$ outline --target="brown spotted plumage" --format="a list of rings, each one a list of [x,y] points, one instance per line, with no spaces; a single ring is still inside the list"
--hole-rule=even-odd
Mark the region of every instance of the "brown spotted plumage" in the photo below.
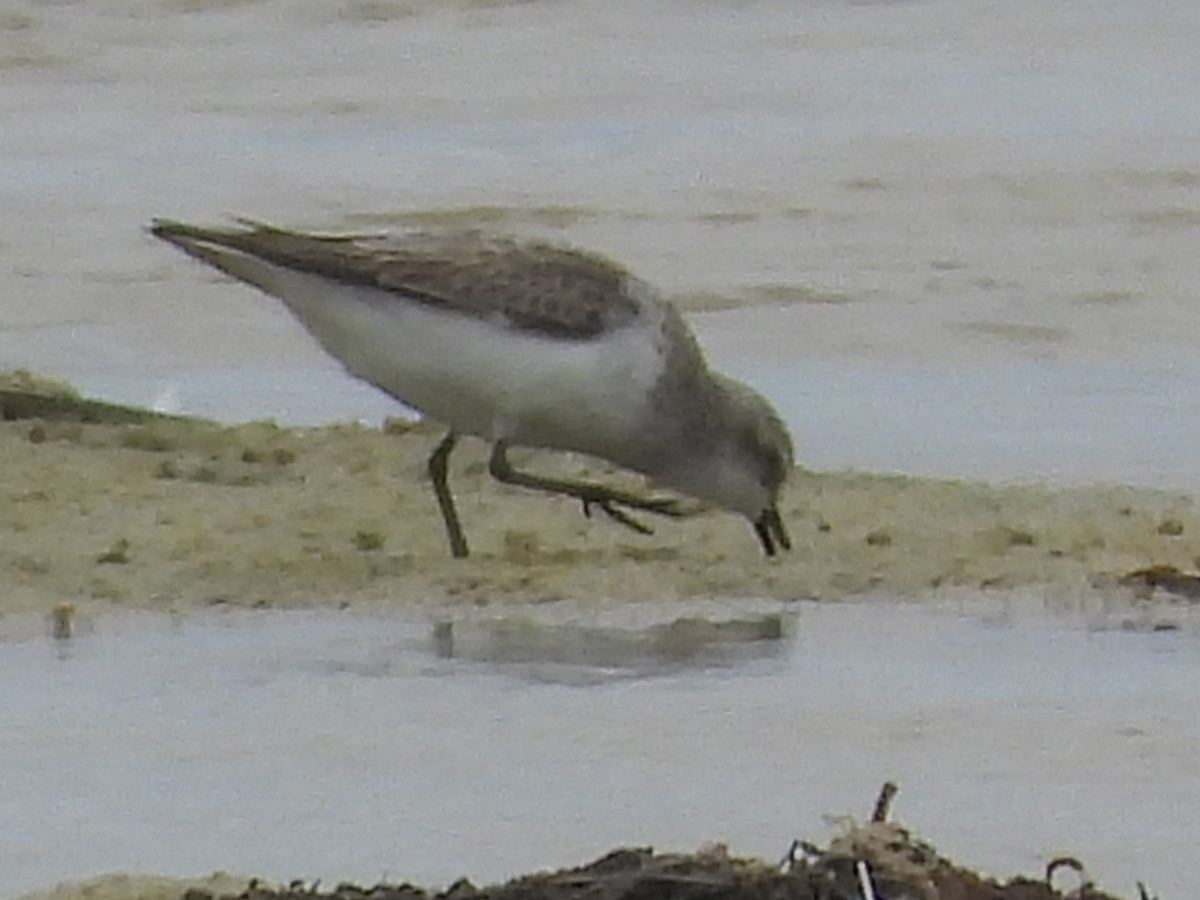
[[[397,238],[362,235],[307,235],[247,221],[248,229],[200,229],[178,223],[158,223],[153,232],[193,253],[187,238],[211,240],[218,235],[223,245],[278,265],[339,281],[393,291],[409,299],[482,317],[502,316],[516,326],[567,338],[590,338],[637,315],[638,305],[621,290],[627,271],[602,257],[535,242],[520,242],[471,230],[443,235],[419,233]]]

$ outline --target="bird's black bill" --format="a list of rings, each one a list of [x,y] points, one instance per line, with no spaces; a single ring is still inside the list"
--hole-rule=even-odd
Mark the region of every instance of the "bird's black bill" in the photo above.
[[[753,524],[765,554],[769,557],[776,556],[777,547],[786,550],[791,550],[791,543],[777,508],[769,506]]]

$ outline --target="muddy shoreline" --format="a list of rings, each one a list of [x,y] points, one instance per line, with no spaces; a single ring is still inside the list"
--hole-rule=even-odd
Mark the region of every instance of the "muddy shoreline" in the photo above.
[[[481,605],[510,602],[674,600],[709,597],[836,599],[875,591],[915,598],[937,592],[1046,586],[1059,596],[1099,591],[1135,598],[1174,585],[1168,576],[1129,587],[1121,581],[1130,571],[1187,572],[1196,570],[1200,516],[1189,496],[1114,486],[1061,489],[1048,486],[1008,486],[853,472],[794,472],[782,509],[796,547],[776,560],[764,559],[749,528],[739,518],[718,512],[656,524],[656,534],[641,536],[601,518],[585,518],[576,503],[499,486],[487,476],[483,444],[467,441],[452,465],[451,481],[474,552],[468,560],[450,560],[438,511],[426,479],[426,460],[441,432],[436,427],[393,420],[379,430],[353,424],[284,429],[269,422],[227,426],[95,403],[58,390],[20,386],[5,393],[0,449],[3,458],[0,563],[10,582],[2,613],[52,610],[63,603],[102,609],[106,605],[179,611],[210,606],[287,607],[321,605]],[[643,489],[643,482],[589,459],[530,451],[518,463],[551,474],[597,478]]]
[[[0,616],[44,615],[54,632],[68,637],[74,621],[113,607],[183,612],[216,607],[349,607],[357,609],[459,609],[568,600],[575,604],[715,598],[838,599],[871,592],[909,598],[1041,587],[1053,603],[1106,595],[1132,607],[1150,597],[1190,602],[1187,572],[1195,570],[1200,518],[1190,497],[1114,486],[1072,489],[935,480],[865,473],[796,471],[783,509],[796,544],[791,554],[765,561],[745,523],[718,513],[660,525],[653,536],[638,536],[604,520],[584,518],[575,504],[497,487],[487,476],[482,446],[468,444],[450,474],[475,554],[466,561],[450,560],[435,502],[425,480],[426,458],[441,434],[436,428],[396,420],[377,430],[353,424],[301,429],[258,423],[230,426],[96,403],[57,386],[26,379],[0,390],[0,452],[3,456],[0,563],[9,581]],[[246,898],[399,896],[390,888],[342,888],[323,894],[311,886],[275,888],[222,874],[201,882],[114,874],[35,896],[43,898]],[[738,900],[831,895],[758,862],[749,869],[722,856],[657,856],[641,850],[617,854],[634,868],[621,883],[662,885],[660,867],[701,866],[704,889]],[[923,845],[912,844],[931,865],[913,896],[1032,899],[1059,896],[1034,878],[999,886],[948,863]],[[561,887],[591,878],[602,861],[580,870],[524,879],[493,889],[458,888],[462,896],[570,900]],[[522,463],[544,471],[640,484],[591,460],[532,452]],[[929,873],[942,866],[964,880],[949,889]],[[910,838],[898,829],[883,836],[893,851]],[[717,889],[708,863],[733,879]],[[434,897],[410,886],[397,889],[407,898]]]
[[[500,884],[479,887],[463,877],[443,889],[429,889],[406,882],[362,886],[346,882],[325,888],[319,882],[293,881],[287,885],[217,873],[205,879],[179,880],[125,876],[105,876],[75,885],[62,885],[50,892],[27,895],[23,900],[73,900],[82,896],[98,900],[399,900],[859,900],[863,898],[909,897],[924,900],[1053,900],[1118,900],[1090,881],[1085,863],[1070,856],[1050,860],[1041,876],[1019,875],[997,879],[984,876],[939,854],[935,847],[899,824],[887,821],[887,808],[896,790],[891,783],[885,786],[869,821],[842,823],[841,832],[824,847],[796,838],[779,861],[731,856],[724,844],[711,843],[692,853],[657,852],[649,847],[619,847],[590,863],[572,868],[522,875]],[[1142,882],[1136,884],[1140,900],[1152,897]]]

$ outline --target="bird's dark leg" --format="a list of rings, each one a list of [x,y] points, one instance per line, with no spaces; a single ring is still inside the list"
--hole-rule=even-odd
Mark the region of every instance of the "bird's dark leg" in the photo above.
[[[469,550],[454,504],[453,498],[447,481],[448,459],[457,441],[457,435],[450,430],[435,449],[428,460],[428,471],[444,521],[453,557],[458,558],[467,558]]]
[[[489,464],[489,472],[497,481],[516,486],[574,497],[582,502],[585,514],[590,515],[591,506],[596,506],[615,521],[635,531],[645,534],[652,533],[652,529],[631,517],[618,507],[625,507],[667,517],[677,518],[689,515],[693,512],[682,505],[679,499],[670,497],[644,497],[592,483],[553,479],[514,470],[507,458],[508,444],[498,440],[493,446]]]
[[[790,541],[777,508],[773,506],[763,511],[759,519],[753,521],[753,526],[763,548],[765,554],[769,557],[776,555],[776,545],[785,550],[791,550]]]

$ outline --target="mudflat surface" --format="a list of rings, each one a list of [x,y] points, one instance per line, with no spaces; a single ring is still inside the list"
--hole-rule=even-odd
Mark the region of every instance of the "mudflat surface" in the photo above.
[[[691,597],[837,598],[877,590],[914,597],[934,591],[1050,584],[1071,590],[1128,590],[1117,582],[1132,570],[1192,571],[1200,519],[1190,497],[1116,487],[1074,488],[993,485],[847,472],[795,472],[782,509],[795,549],[774,560],[764,559],[747,522],[718,510],[681,521],[656,522],[653,536],[639,535],[599,516],[587,519],[576,502],[498,486],[487,476],[483,445],[467,442],[453,458],[451,481],[473,552],[468,560],[452,560],[424,469],[439,430],[397,421],[379,429],[350,425],[291,430],[260,422],[232,427],[148,415],[140,422],[83,421],[60,412],[53,416],[0,423],[1,568],[9,575],[5,611],[48,609],[63,603],[182,609],[224,604],[267,607],[321,604],[503,603],[509,601],[677,599]],[[519,464],[541,471],[644,487],[639,480],[583,458],[531,453]]]

